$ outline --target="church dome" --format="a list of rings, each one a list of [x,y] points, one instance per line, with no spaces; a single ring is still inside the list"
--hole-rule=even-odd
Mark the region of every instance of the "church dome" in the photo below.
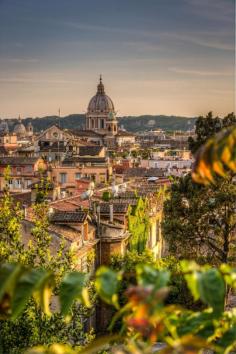
[[[26,129],[23,123],[22,124],[20,117],[18,122],[14,127],[14,133],[19,137],[25,137],[26,133]]]
[[[110,97],[105,94],[104,86],[102,82],[102,78],[100,76],[100,81],[97,87],[97,91],[96,95],[92,97],[89,103],[88,108],[88,113],[103,113],[103,112],[107,113],[112,111],[113,113],[114,109],[114,105]]]

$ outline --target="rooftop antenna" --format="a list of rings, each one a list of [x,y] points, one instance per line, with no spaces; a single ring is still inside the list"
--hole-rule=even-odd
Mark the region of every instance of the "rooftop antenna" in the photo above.
[[[58,149],[58,164],[60,164],[60,154],[59,143],[59,139],[57,142],[58,147],[57,145]],[[61,111],[59,107],[58,112],[58,126],[60,129],[60,121]]]

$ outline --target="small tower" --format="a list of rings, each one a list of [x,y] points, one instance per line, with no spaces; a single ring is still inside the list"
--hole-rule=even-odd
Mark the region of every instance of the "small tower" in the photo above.
[[[33,135],[33,127],[31,123],[32,122],[29,122],[26,127],[27,136],[30,137],[34,136]]]
[[[115,116],[115,112],[110,111],[106,123],[106,129],[108,134],[111,135],[115,135],[117,134],[118,126],[117,121]]]

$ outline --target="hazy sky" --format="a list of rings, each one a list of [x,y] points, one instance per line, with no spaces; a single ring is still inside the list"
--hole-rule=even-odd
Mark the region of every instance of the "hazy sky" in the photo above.
[[[56,115],[60,106],[62,115],[85,112],[89,100],[96,90],[99,74],[103,75],[106,93],[113,99],[118,115],[157,114],[195,116],[212,110],[217,114],[221,115],[234,110],[234,0],[0,0],[0,117]]]

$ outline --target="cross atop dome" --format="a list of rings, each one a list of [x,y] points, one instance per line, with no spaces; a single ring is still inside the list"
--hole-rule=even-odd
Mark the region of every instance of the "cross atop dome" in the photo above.
[[[100,73],[99,83],[97,87],[97,94],[104,95],[105,93],[104,86],[102,80],[102,76]]]

